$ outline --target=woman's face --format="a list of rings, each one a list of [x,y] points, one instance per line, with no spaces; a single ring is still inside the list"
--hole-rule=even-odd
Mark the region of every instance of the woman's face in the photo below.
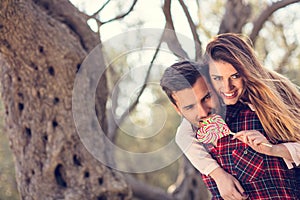
[[[244,86],[244,82],[243,82],[242,78],[236,69],[229,63],[228,63],[221,60],[219,61],[211,61],[209,64],[209,72],[212,83],[215,89],[218,94],[223,100],[226,105],[232,105],[236,104],[239,100],[242,94]]]

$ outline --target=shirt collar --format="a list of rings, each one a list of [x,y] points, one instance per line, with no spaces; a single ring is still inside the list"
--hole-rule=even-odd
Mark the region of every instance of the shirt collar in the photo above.
[[[226,119],[232,119],[236,117],[239,113],[240,111],[246,107],[248,107],[247,105],[239,101],[236,104],[232,105],[227,105],[226,108]]]

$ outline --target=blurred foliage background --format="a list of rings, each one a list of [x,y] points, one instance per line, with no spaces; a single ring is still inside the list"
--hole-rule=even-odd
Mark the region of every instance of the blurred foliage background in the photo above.
[[[17,185],[15,179],[15,172],[14,167],[13,156],[9,146],[9,141],[6,135],[5,136],[4,117],[4,111],[2,103],[0,101],[0,199],[3,200],[12,200],[19,199],[17,188]]]

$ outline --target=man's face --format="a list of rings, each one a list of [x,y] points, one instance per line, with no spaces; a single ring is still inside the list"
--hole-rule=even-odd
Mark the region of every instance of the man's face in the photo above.
[[[198,127],[199,123],[205,118],[206,118],[212,114],[220,112],[220,104],[217,96],[210,86],[203,77],[199,77],[193,86],[193,87],[181,90],[173,93],[173,97],[176,102],[175,108],[178,114],[186,118],[189,122]]]

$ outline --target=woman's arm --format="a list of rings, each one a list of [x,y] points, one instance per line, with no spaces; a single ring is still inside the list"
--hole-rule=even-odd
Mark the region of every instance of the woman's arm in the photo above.
[[[240,140],[247,144],[256,151],[267,155],[279,157],[283,158],[289,168],[293,168],[294,167],[293,162],[296,166],[300,164],[300,143],[298,142],[289,142],[278,144],[272,144],[272,148],[261,144],[264,143],[270,144],[266,137],[258,131],[254,130],[250,130],[248,131],[242,131],[237,133],[233,138],[239,139]]]

